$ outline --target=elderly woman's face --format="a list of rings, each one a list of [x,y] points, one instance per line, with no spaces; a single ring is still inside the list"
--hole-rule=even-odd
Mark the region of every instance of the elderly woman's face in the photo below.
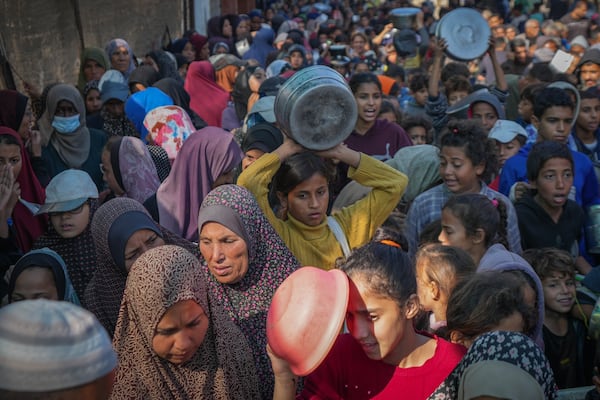
[[[128,50],[126,46],[122,46],[115,48],[111,55],[111,64],[113,68],[123,73],[127,71],[130,65],[131,55]]]
[[[209,271],[217,281],[223,284],[233,284],[242,280],[248,271],[249,261],[249,254],[247,245],[244,239],[223,225],[215,222],[208,222],[202,226],[200,232],[199,247],[202,255],[207,262]]]

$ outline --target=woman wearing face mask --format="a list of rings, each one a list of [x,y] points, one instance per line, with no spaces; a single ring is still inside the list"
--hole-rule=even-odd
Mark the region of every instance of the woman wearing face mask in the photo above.
[[[48,92],[46,109],[39,121],[40,130],[42,137],[42,158],[45,164],[48,176],[41,182],[44,186],[55,176],[61,172],[71,168],[82,170],[88,173],[100,192],[104,185],[100,168],[102,150],[107,140],[106,133],[86,127],[86,112],[84,102],[78,90],[73,86],[65,84],[57,84]]]

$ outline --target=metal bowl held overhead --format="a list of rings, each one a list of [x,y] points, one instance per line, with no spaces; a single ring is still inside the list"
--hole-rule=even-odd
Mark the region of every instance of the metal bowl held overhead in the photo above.
[[[438,23],[436,27],[436,36],[446,39],[447,45],[446,53],[451,57],[460,61],[469,61],[481,57],[487,50],[489,46],[488,42],[491,35],[491,31],[487,22],[478,11],[468,8],[458,8],[444,15]]]
[[[283,132],[289,137],[308,149],[317,151],[324,150],[334,147],[345,140],[354,129],[358,115],[356,102],[352,93],[344,78],[337,72],[331,68],[324,66],[311,66],[298,71],[282,85],[275,99],[274,110],[277,121]]]
[[[414,23],[417,15],[422,9],[411,7],[406,7],[404,8],[397,8],[393,9],[390,13],[390,18],[395,28],[399,30],[406,29],[412,29]]]

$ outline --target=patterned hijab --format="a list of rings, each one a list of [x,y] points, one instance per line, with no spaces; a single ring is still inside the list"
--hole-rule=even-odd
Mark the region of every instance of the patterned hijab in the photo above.
[[[119,145],[111,147],[111,162],[113,171],[119,171],[120,182],[118,182],[125,193],[125,196],[136,200],[141,203],[156,193],[160,183],[156,167],[154,163],[147,147],[140,139],[133,137],[124,137],[119,141]]]
[[[184,142],[196,129],[192,121],[184,109],[178,106],[163,106],[150,111],[146,116],[144,120],[144,124],[149,133],[147,137],[148,142],[162,147],[167,153],[170,160],[174,161]]]
[[[210,274],[205,260],[202,266],[210,276],[208,284],[210,295],[222,304],[230,317],[242,331],[251,345],[260,380],[263,384],[262,389],[264,398],[271,398],[274,383],[271,366],[266,350],[266,319],[271,300],[277,288],[292,272],[301,266],[265,217],[252,194],[245,188],[234,185],[223,185],[210,192],[203,201],[198,218],[199,229],[207,222],[215,222],[221,224],[234,232],[245,240],[249,253],[247,273],[239,283],[229,285],[220,283]]]
[[[64,261],[59,254],[48,248],[43,248],[38,250],[32,250],[19,259],[11,273],[9,281],[8,301],[12,304],[12,297],[15,287],[17,278],[22,272],[31,267],[42,267],[50,269],[54,278],[55,283],[59,300],[67,301],[77,305],[81,305],[72,284]]]
[[[167,399],[260,399],[258,381],[247,342],[219,304],[208,296],[205,276],[196,257],[182,248],[175,246],[161,246],[145,252],[134,264],[128,278],[113,344],[119,358],[119,364],[111,399],[142,399],[146,398]],[[167,309],[183,300],[193,300],[202,307],[210,320],[208,330],[203,342],[191,360],[181,365],[175,365],[157,356],[152,349],[152,341],[156,327]]]
[[[38,216],[34,216],[21,202],[17,202],[12,213],[13,227],[15,231],[18,246],[24,253],[30,250],[35,240],[45,232],[48,226],[46,217],[42,215]],[[0,126],[0,136],[7,135],[13,137],[19,144],[22,163],[21,171],[16,179],[20,186],[22,199],[38,204],[44,204],[45,200],[45,192],[38,180],[29,159],[29,154],[22,142],[21,138],[16,131],[8,127]]]
[[[83,99],[78,90],[73,86],[65,84],[57,84],[49,90],[46,102],[46,109],[39,120],[39,124],[43,146],[52,145],[56,150],[62,161],[70,168],[79,169],[88,158],[91,146],[91,141],[90,134],[86,125],[86,111]],[[63,100],[71,102],[79,115],[80,126],[73,132],[66,134],[61,133],[55,130],[52,125],[58,103]]]
[[[113,334],[116,324],[127,277],[127,272],[123,265],[118,265],[113,256],[109,244],[109,233],[112,226],[118,221],[124,221],[120,217],[128,213],[141,213],[147,217],[147,223],[155,224],[166,244],[177,245],[193,253],[197,257],[201,256],[197,246],[173,234],[154,222],[142,204],[130,198],[120,197],[111,200],[101,206],[96,213],[92,221],[91,230],[96,248],[98,267],[85,292],[85,304],[88,309],[93,312],[109,333]],[[147,227],[140,222],[144,220],[137,218],[134,223],[129,223],[127,227],[131,233]]]
[[[243,154],[239,146],[235,141],[233,135],[223,129],[209,126],[194,133],[185,141],[175,160],[170,174],[160,186],[157,192],[157,201],[159,213],[159,222],[168,229],[188,240],[198,242],[198,236],[197,215],[204,197],[211,191],[215,182],[219,176],[232,170],[241,163]]]
[[[467,353],[455,369],[429,398],[431,400],[454,400],[458,398],[459,387],[464,378],[465,371],[477,363],[483,361],[502,361],[517,366],[531,375],[541,387],[547,400],[557,399],[557,389],[551,368],[541,348],[530,338],[520,333],[514,332],[495,331],[486,333],[478,337],[469,349]],[[486,394],[494,396],[491,392]]]
[[[98,199],[89,199],[90,208],[88,225],[82,233],[73,238],[62,238],[56,231],[50,222],[47,233],[42,236],[35,242],[33,247],[36,249],[47,247],[53,250],[60,255],[66,264],[68,272],[76,292],[80,300],[84,298],[84,293],[97,268],[96,253],[91,231],[90,227],[92,219],[98,207]]]

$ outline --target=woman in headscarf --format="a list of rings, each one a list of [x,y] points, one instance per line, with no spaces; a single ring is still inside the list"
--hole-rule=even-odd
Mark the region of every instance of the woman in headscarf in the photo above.
[[[7,158],[0,170],[0,207],[0,249],[4,254],[18,250],[25,252],[30,250],[34,241],[46,231],[47,225],[47,219],[41,216],[33,216],[32,212],[22,203],[18,201],[19,197],[27,201],[38,204],[44,203],[45,193],[32,168],[27,152],[19,134],[11,128],[4,126],[0,126],[0,150],[2,154],[1,158]],[[18,191],[15,185],[20,186]]]
[[[209,56],[209,49],[208,38],[194,31],[189,38],[189,39],[196,51],[195,56],[195,61],[203,61],[208,60]]]
[[[126,80],[135,68],[134,55],[128,43],[122,39],[118,38],[110,41],[105,47],[105,51],[106,55],[110,61],[111,68],[117,70],[122,73]]]
[[[53,250],[47,248],[43,248],[38,250],[32,250],[19,259],[12,270],[9,280],[8,300],[9,304],[18,301],[45,298],[53,300],[67,301],[77,305],[81,305],[70,280],[65,263],[61,256]]]
[[[177,245],[189,251],[198,258],[200,254],[196,245],[177,236],[155,223],[142,205],[133,199],[123,198],[115,198],[102,205],[96,213],[91,225],[91,231],[95,245],[98,264],[97,270],[86,289],[84,298],[87,309],[93,312],[112,337],[114,332],[118,317],[119,310],[129,270],[136,259],[149,249],[165,244]]]
[[[24,95],[14,90],[0,90],[0,126],[5,126],[10,128],[18,133],[24,142],[30,140],[30,126],[33,121],[31,108],[27,97]]]
[[[300,265],[263,214],[252,194],[244,188],[234,185],[223,185],[209,193],[203,202],[199,213],[198,222],[200,233],[200,250],[204,258],[203,267],[207,270],[209,295],[224,307],[232,321],[238,326],[251,346],[257,370],[262,387],[262,395],[264,399],[272,398],[274,381],[273,374],[266,349],[266,319],[271,300],[278,286]],[[224,232],[234,242],[220,244],[220,253],[214,246]],[[232,269],[222,268],[225,264],[236,265]]]
[[[255,59],[263,69],[266,67],[266,60],[268,55],[272,52],[276,51],[276,47],[273,47],[273,42],[275,37],[272,28],[264,26],[257,31],[247,52],[243,56],[243,60]]]
[[[128,83],[129,89],[132,94],[146,89],[151,86],[160,79],[159,73],[150,65],[141,65],[134,70],[133,70],[129,77]]]
[[[159,89],[169,96],[173,100],[173,104],[182,108],[191,119],[193,124],[196,129],[201,129],[207,126],[207,123],[196,113],[190,108],[190,96],[183,87],[183,84],[171,78],[165,78],[156,82],[153,86]]]
[[[156,167],[148,150],[146,145],[139,139],[134,137],[113,137],[108,141],[102,154],[102,161],[101,168],[103,172],[103,179],[108,185],[114,195],[128,197],[142,203],[156,192],[160,184]]]
[[[197,61],[190,64],[184,86],[185,90],[190,96],[190,108],[194,111],[210,126],[221,127],[221,120],[223,111],[227,106],[230,95],[216,83],[215,73],[212,64],[208,61]]]
[[[183,82],[179,74],[175,57],[171,54],[162,50],[155,50],[146,54],[144,63],[153,67],[157,71],[159,75],[159,79],[168,78],[172,78],[178,81]]]
[[[242,122],[253,106],[259,98],[259,90],[260,86],[265,79],[265,72],[263,68],[257,65],[251,65],[253,66],[248,66],[238,74],[236,80],[232,95],[236,116],[239,121],[239,125],[237,127],[241,126]]]
[[[125,114],[125,102],[129,96],[129,89],[126,81],[120,72],[111,69],[104,74],[98,84],[102,106],[99,114],[87,118],[87,127],[102,130],[110,137],[115,136],[139,136],[134,126]]]
[[[218,186],[234,182],[235,169],[241,162],[243,155],[241,149],[230,133],[219,128],[207,127],[192,134],[184,143],[173,165],[170,175],[160,186],[155,196],[144,203],[151,213],[160,224],[181,237],[194,242],[198,241],[197,217],[199,208],[205,196],[213,189]],[[155,198],[156,208],[152,203]]]
[[[477,338],[457,367],[429,398],[439,400],[484,398],[521,399],[557,399],[557,389],[551,369],[542,349],[530,338],[521,333],[500,331],[495,331],[484,334]]]
[[[231,49],[232,45],[234,44],[233,39],[233,28],[232,21],[233,15],[224,15],[210,18],[207,24],[207,29],[209,48],[213,49],[216,44],[220,42],[224,43]]]
[[[101,161],[101,153],[107,139],[105,132],[94,129],[88,129],[86,125],[86,112],[83,100],[80,93],[75,87],[65,84],[57,84],[49,90],[47,100],[47,107],[39,121],[40,130],[42,139],[42,158],[47,169],[48,179],[41,184],[47,184],[49,180],[61,172],[70,168],[83,170],[89,174],[100,191],[103,187],[102,174],[98,166]]]
[[[106,53],[102,49],[94,47],[88,47],[83,50],[80,59],[80,68],[77,86],[81,93],[83,93],[85,87],[88,82],[95,80],[99,81],[104,73],[109,69],[109,63],[106,57]]]
[[[218,54],[210,57],[210,61],[215,69],[217,84],[230,93],[233,91],[236,79],[241,67],[245,66],[247,62],[241,60],[237,57],[231,54]]]
[[[159,89],[151,87],[143,91],[135,93],[128,98],[125,104],[125,113],[129,119],[134,125],[139,134],[142,141],[146,141],[146,136],[148,132],[144,126],[143,121],[147,114],[147,113],[160,106],[173,105],[173,100],[166,94]]]
[[[161,246],[147,252],[136,261],[128,278],[113,344],[118,354],[119,363],[111,399],[260,399],[259,384],[247,342],[220,304],[207,296],[206,278],[196,257],[180,247],[172,246]]]
[[[182,107],[175,106],[163,106],[155,109],[148,113],[144,121],[144,125],[148,129],[149,133],[147,137],[148,142],[161,147],[167,152],[170,163],[173,163],[185,140],[197,130],[194,126],[190,118]]]

